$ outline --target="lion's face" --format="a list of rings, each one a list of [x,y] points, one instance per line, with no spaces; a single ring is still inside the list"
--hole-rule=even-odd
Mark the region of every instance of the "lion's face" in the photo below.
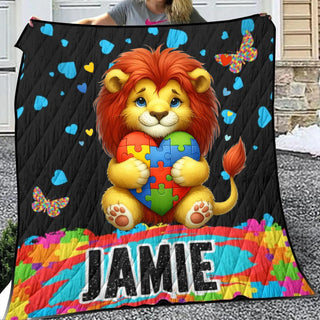
[[[148,79],[143,79],[138,81],[134,88],[130,93],[127,100],[126,106],[122,113],[128,128],[133,131],[137,130],[142,131],[155,138],[165,137],[165,136],[174,131],[182,131],[187,129],[191,122],[193,112],[190,107],[190,101],[186,92],[182,89],[177,81],[173,80],[168,81],[167,85],[162,88],[158,91],[154,82]]]
[[[218,110],[218,103],[211,85],[212,77],[202,66],[200,62],[185,53],[168,48],[161,51],[161,45],[155,51],[142,48],[138,48],[123,53],[114,61],[114,65],[107,71],[103,80],[104,85],[101,89],[95,103],[95,108],[97,116],[97,130],[102,141],[105,151],[112,156],[116,154],[119,143],[125,135],[133,131],[142,131],[156,139],[162,138],[175,131],[184,131],[194,136],[200,146],[201,154],[205,155],[211,147],[214,139],[219,130],[217,118]]]

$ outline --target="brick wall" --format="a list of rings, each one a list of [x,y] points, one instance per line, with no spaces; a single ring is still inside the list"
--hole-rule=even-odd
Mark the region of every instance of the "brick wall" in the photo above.
[[[277,132],[282,133],[292,130],[298,123],[301,126],[308,126],[314,124],[320,124],[320,61],[315,61],[297,62],[291,61],[289,62],[281,61],[276,62],[275,87],[275,126]]]

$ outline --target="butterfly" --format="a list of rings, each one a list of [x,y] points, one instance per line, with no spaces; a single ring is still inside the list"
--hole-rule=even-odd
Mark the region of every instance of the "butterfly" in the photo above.
[[[220,64],[223,66],[228,66],[229,64],[229,70],[234,73],[238,73],[242,70],[242,66],[247,60],[247,62],[251,62],[255,60],[257,56],[257,49],[253,47],[252,46],[254,42],[253,38],[250,32],[247,30],[242,40],[239,51],[238,51],[234,54],[219,54],[215,55],[215,60]]]
[[[51,217],[55,217],[59,215],[60,214],[60,210],[59,209],[66,207],[69,201],[69,198],[67,197],[62,198],[50,201],[51,200],[46,199],[43,193],[39,187],[35,187],[33,191],[33,199],[36,200],[32,203],[32,207],[33,211],[38,212],[47,212],[47,214]]]

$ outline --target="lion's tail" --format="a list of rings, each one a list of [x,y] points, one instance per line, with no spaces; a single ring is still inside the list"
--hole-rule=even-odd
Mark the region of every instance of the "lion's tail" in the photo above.
[[[238,191],[236,185],[234,181],[234,177],[238,174],[244,169],[245,165],[246,158],[245,147],[243,143],[241,137],[238,143],[230,148],[228,152],[224,154],[223,159],[223,166],[225,171],[229,174],[230,178],[231,190],[229,198],[225,201],[221,202],[215,202],[213,209],[213,215],[220,215],[224,214],[228,212],[236,205],[238,197]]]

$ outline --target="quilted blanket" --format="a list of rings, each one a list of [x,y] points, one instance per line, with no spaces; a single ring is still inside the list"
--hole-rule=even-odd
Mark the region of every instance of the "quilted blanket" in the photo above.
[[[275,154],[273,112],[275,29],[269,17],[257,15],[231,21],[189,25],[130,27],[89,26],[36,21],[33,28],[27,26],[16,45],[23,51],[16,96],[16,143],[19,213],[19,228],[13,289],[7,319],[16,320],[89,311],[170,303],[207,302],[217,300],[278,298],[314,295],[313,291],[299,268],[291,247],[281,205]]]

